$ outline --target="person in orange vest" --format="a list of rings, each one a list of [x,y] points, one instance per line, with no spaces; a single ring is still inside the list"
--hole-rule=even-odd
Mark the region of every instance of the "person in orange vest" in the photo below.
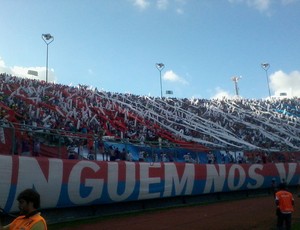
[[[286,190],[286,183],[284,182],[279,184],[279,189],[275,194],[275,201],[277,208],[276,215],[277,213],[277,229],[283,229],[284,223],[285,225],[285,229],[287,230],[291,230],[292,213],[294,210],[294,199],[292,194]]]
[[[45,220],[40,214],[39,210],[40,206],[40,195],[35,190],[31,189],[27,189],[23,191],[18,195],[17,199],[19,203],[20,215],[9,224],[5,226],[0,226],[0,230],[47,230],[47,224]]]

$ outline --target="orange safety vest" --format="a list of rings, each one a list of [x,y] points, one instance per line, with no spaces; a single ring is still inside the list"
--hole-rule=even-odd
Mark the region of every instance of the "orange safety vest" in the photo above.
[[[29,230],[38,222],[42,221],[44,225],[44,229],[47,230],[47,226],[46,222],[43,217],[38,214],[31,216],[27,218],[26,217],[25,215],[20,216],[15,219],[9,226],[9,230]]]
[[[293,197],[291,193],[283,190],[276,192],[276,200],[279,202],[278,205],[279,208],[282,213],[290,213],[294,211],[293,204]]]

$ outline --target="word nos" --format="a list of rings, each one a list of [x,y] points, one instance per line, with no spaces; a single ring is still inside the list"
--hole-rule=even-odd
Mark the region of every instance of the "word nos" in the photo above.
[[[291,185],[297,185],[300,172],[298,163],[279,164],[215,164],[167,163],[127,162],[113,162],[65,160],[50,158],[38,158],[15,156],[0,156],[0,171],[1,175],[0,182],[0,206],[7,211],[17,211],[16,196],[23,190],[27,188],[35,188],[41,195],[42,208],[59,208],[86,205],[149,199],[177,196],[192,195],[241,190],[264,188],[270,187],[273,177],[278,183],[283,179]]]

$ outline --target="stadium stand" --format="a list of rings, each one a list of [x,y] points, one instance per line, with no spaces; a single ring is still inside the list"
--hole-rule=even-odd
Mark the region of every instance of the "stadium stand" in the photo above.
[[[44,145],[52,147],[58,142],[62,147],[59,157],[67,157],[69,153],[67,146],[75,145],[79,148],[85,145],[91,152],[96,140],[100,148],[104,148],[103,140],[118,140],[125,142],[142,145],[152,143],[169,147],[175,147],[208,152],[212,150],[257,151],[276,154],[281,151],[286,152],[294,152],[299,151],[300,143],[299,127],[300,105],[298,98],[286,99],[282,100],[274,98],[264,100],[252,99],[197,99],[163,98],[99,91],[84,85],[74,87],[18,77],[4,73],[0,75],[0,142],[7,144],[11,139],[14,153],[26,152],[26,141],[37,146],[42,143],[43,153],[47,152]],[[3,152],[12,150],[3,148]]]

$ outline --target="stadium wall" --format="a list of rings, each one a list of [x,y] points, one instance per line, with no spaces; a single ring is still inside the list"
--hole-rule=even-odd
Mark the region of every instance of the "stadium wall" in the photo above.
[[[300,167],[298,163],[236,164],[199,164],[171,162],[166,163],[160,162],[155,163],[143,162],[112,162],[79,160],[71,160],[40,157],[8,156],[0,155],[0,171],[1,175],[0,182],[0,206],[7,212],[13,212],[18,211],[16,197],[25,188],[35,188],[41,195],[42,209],[49,209],[74,208],[82,206],[94,206],[102,204],[114,204],[158,199],[163,198],[189,197],[199,195],[243,191],[270,188],[273,178],[277,184],[284,180],[290,186],[295,186],[299,184]]]

